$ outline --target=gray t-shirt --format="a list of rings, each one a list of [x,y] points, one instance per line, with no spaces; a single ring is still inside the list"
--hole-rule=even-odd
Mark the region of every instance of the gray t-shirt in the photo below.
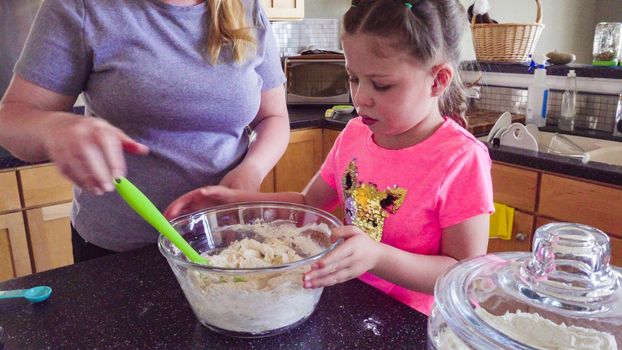
[[[46,0],[39,11],[25,48],[15,68],[15,73],[24,79],[55,92],[66,95],[84,93],[88,115],[101,118],[120,128],[134,139],[149,146],[151,151],[148,156],[126,155],[128,170],[127,178],[134,183],[162,210],[180,195],[201,186],[215,184],[244,157],[249,144],[244,129],[258,113],[261,91],[277,87],[285,81],[269,21],[257,0],[243,0],[250,23],[254,23],[259,44],[256,55],[242,64],[229,63],[230,51],[225,49],[221,56],[223,63],[213,66],[202,56],[205,3],[188,7],[170,5],[154,0]],[[156,242],[157,233],[126,205],[117,193],[95,196],[74,186],[73,225],[85,240],[109,250],[126,251]]]

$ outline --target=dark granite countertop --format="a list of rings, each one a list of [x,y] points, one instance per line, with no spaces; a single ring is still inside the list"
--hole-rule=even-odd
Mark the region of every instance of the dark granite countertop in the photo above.
[[[546,68],[547,72],[547,76],[566,76],[571,69],[575,70],[577,77],[595,78],[622,79],[622,66],[605,67],[599,66],[594,66],[587,64],[570,64],[566,65],[548,65]],[[461,69],[467,71],[478,71],[496,73],[527,74],[534,74],[528,71],[529,62],[523,63],[492,63],[473,61],[465,61],[461,63]]]
[[[315,311],[305,323],[286,333],[262,339],[239,339],[222,336],[201,325],[195,317],[165,259],[154,245],[134,251],[113,255],[0,283],[0,290],[27,288],[38,285],[48,285],[55,291],[47,301],[34,305],[23,299],[0,300],[0,325],[5,330],[5,350],[26,349],[354,349],[425,349],[427,317],[387,296],[381,292],[357,280],[326,288]]]
[[[490,155],[493,160],[537,169],[620,186],[622,182],[622,167],[602,163],[592,162],[583,165],[579,160],[551,154],[533,152],[504,146],[496,147],[488,144]],[[300,106],[289,106],[290,122],[291,129],[312,128],[328,128],[338,130],[342,130],[354,114],[348,115],[341,115],[334,119],[324,119],[324,111],[331,106],[325,105],[302,105]],[[477,136],[485,135],[492,126],[500,112],[488,112],[491,116],[479,110],[468,120],[472,126],[471,131]],[[602,132],[592,131],[579,131],[572,133],[581,136],[600,138],[618,141],[622,141],[622,137],[616,137]],[[4,157],[0,156],[0,170],[29,164],[18,160],[9,155]],[[555,128],[546,127],[542,130],[556,132]],[[514,120],[520,120],[521,116],[516,114]]]

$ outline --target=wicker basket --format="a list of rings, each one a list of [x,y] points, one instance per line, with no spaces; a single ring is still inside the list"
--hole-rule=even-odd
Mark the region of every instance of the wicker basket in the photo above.
[[[537,13],[535,23],[530,24],[505,23],[501,24],[487,23],[481,24],[475,24],[476,15],[472,15],[471,29],[474,48],[477,60],[485,62],[524,62],[529,60],[529,55],[532,54],[538,41],[544,26],[541,22],[542,12],[541,0],[536,0],[537,6]]]

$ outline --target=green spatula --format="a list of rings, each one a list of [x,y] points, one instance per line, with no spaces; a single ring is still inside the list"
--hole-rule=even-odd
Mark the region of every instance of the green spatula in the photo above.
[[[209,261],[203,257],[186,242],[183,238],[171,225],[155,206],[140,190],[124,177],[114,178],[114,184],[118,193],[140,216],[170,241],[191,261],[195,263],[210,265]]]

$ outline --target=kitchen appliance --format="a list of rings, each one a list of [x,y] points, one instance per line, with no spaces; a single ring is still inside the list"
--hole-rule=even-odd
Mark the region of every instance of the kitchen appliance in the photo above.
[[[523,252],[495,253],[466,260],[448,269],[439,279],[435,288],[435,306],[428,320],[428,349],[476,349],[480,350],[537,349],[619,349],[622,340],[622,270],[610,265],[611,246],[608,236],[600,230],[584,225],[572,223],[551,223],[536,229],[533,242],[533,253]]]
[[[303,323],[313,313],[324,288],[303,288],[303,274],[310,270],[312,264],[334,249],[341,240],[333,243],[330,238],[331,229],[341,226],[340,221],[329,213],[307,206],[288,203],[268,202],[248,202],[214,207],[173,219],[170,224],[200,253],[209,255],[211,265],[197,264],[190,261],[162,234],[158,240],[159,249],[168,262],[198,320],[211,330],[229,336],[247,338],[265,337],[285,332]]]
[[[286,58],[284,62],[284,69],[287,80],[286,86],[287,100],[287,104],[346,104],[350,103],[349,83],[349,76],[345,67],[345,57],[341,54],[305,54],[307,55],[291,56]]]

